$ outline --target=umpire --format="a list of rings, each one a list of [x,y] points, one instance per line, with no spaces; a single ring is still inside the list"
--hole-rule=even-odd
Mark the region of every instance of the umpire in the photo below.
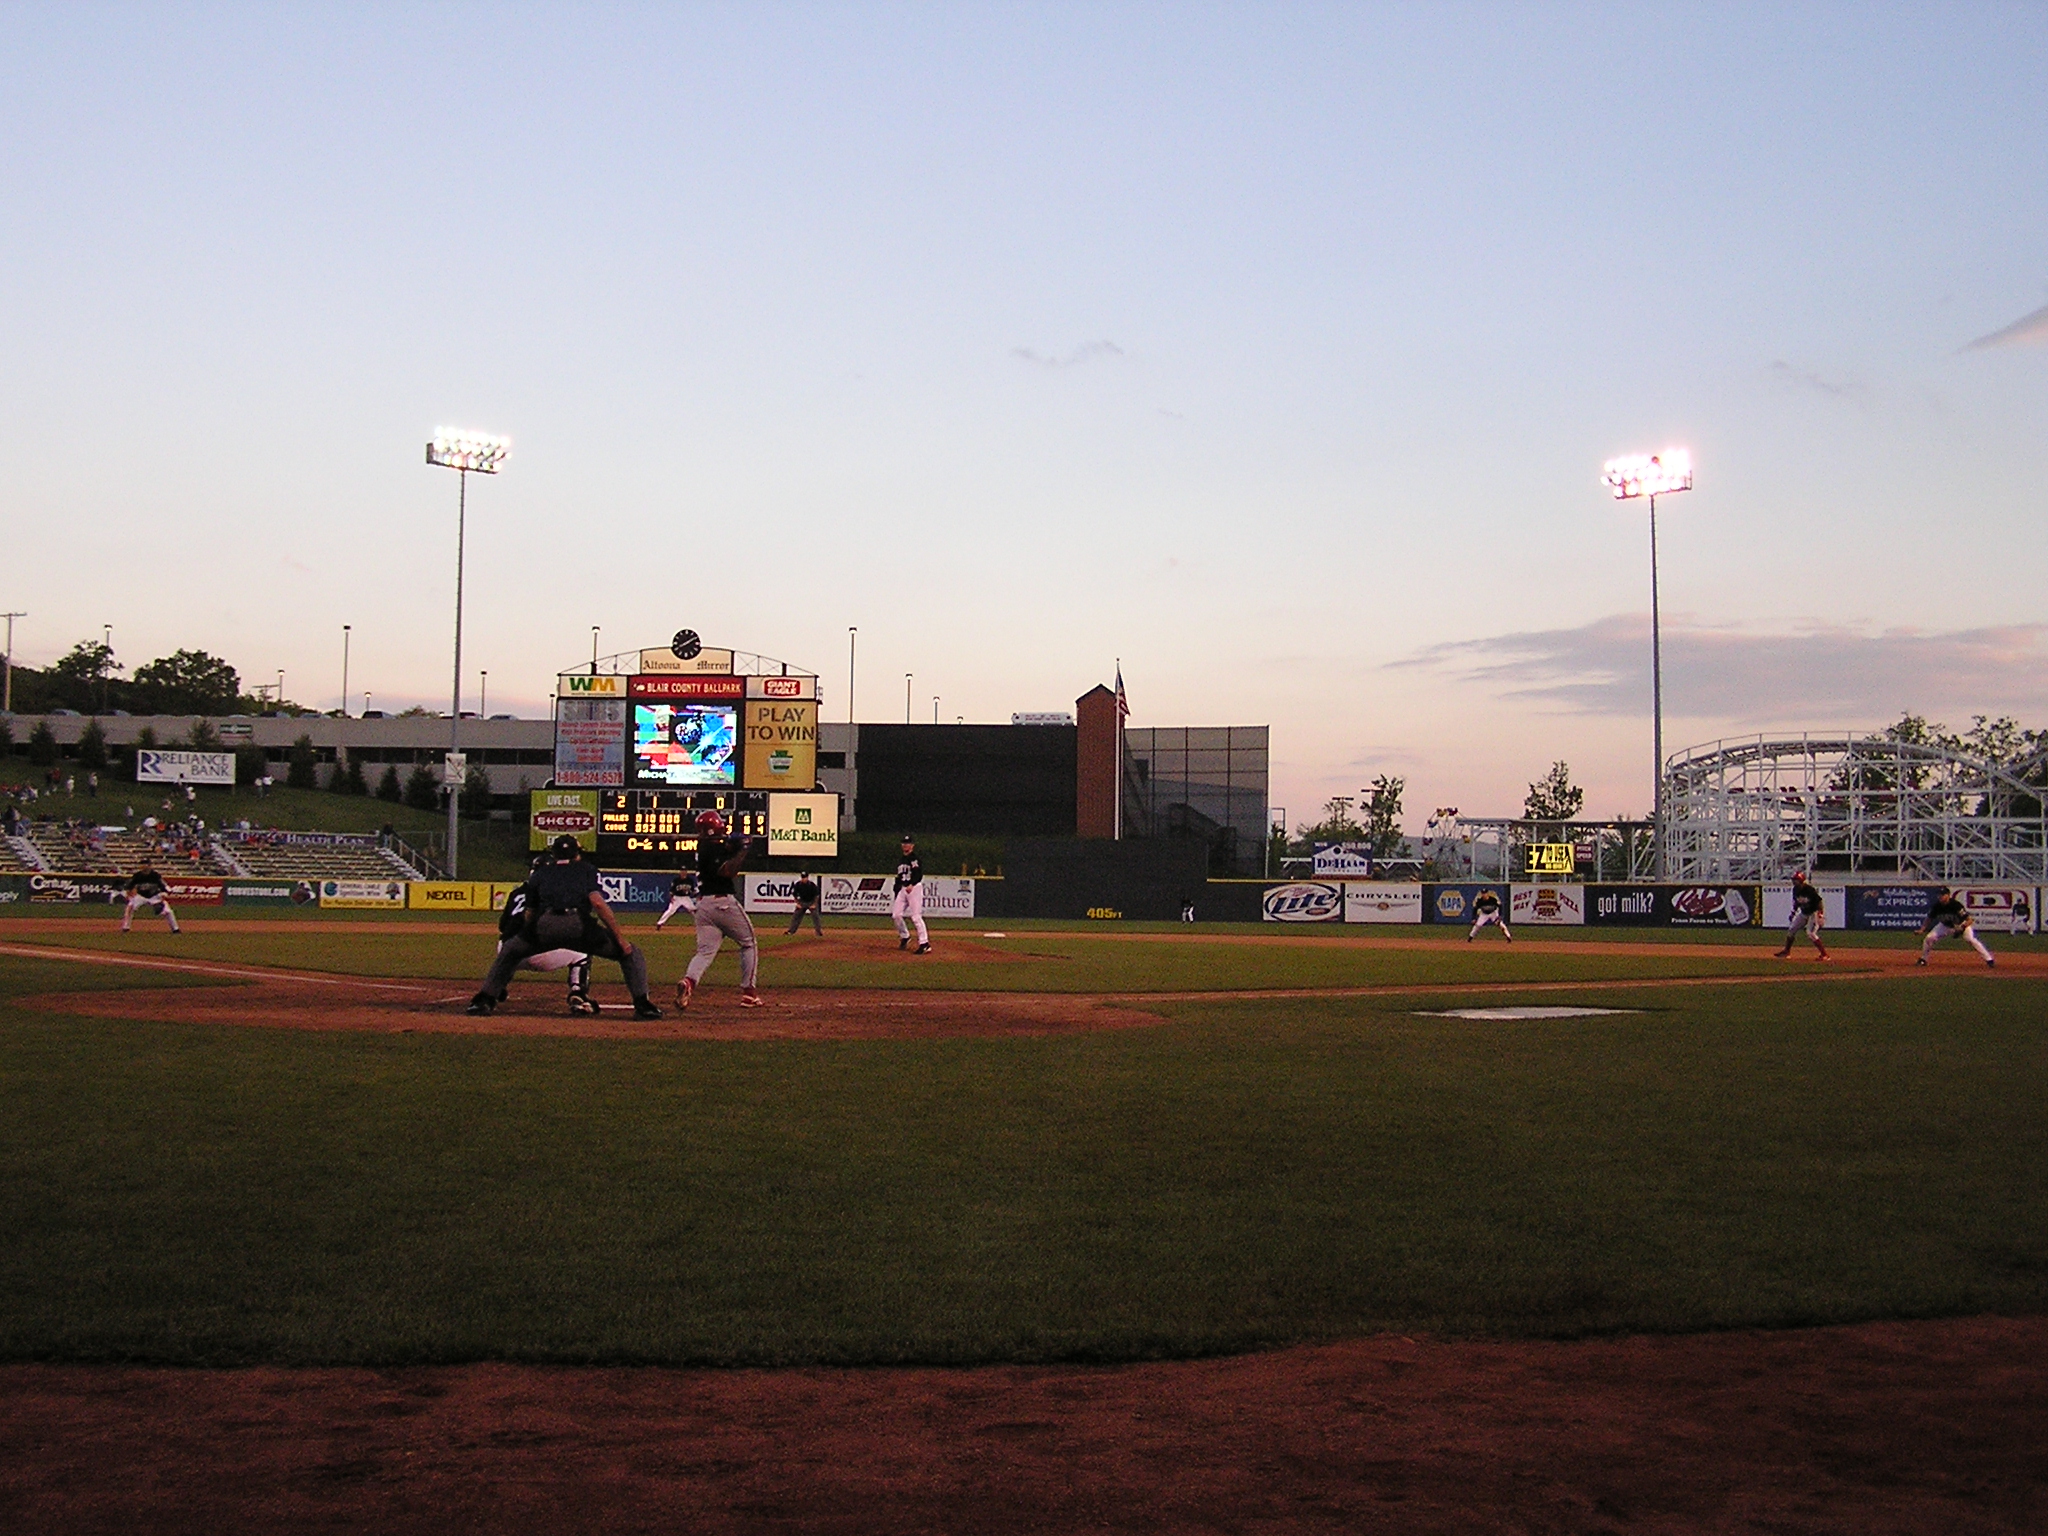
[[[528,900],[525,920],[520,930],[504,939],[490,971],[466,1012],[479,1017],[492,1013],[520,964],[533,954],[553,949],[570,949],[619,962],[633,1001],[635,1019],[660,1019],[661,1011],[647,995],[648,978],[644,954],[627,940],[603,895],[597,869],[583,860],[581,847],[573,836],[563,835],[553,842],[550,859],[534,868],[527,879]]]

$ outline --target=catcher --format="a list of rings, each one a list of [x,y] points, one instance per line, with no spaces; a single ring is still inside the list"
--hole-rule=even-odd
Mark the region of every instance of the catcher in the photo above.
[[[547,861],[534,868],[527,881],[528,897],[520,930],[501,941],[493,966],[466,1010],[472,1016],[488,1016],[507,992],[511,975],[532,956],[556,949],[574,949],[587,955],[617,960],[633,998],[635,1019],[659,1019],[662,1011],[648,997],[645,955],[627,940],[602,892],[597,869],[582,859],[582,850],[573,835],[556,838]]]

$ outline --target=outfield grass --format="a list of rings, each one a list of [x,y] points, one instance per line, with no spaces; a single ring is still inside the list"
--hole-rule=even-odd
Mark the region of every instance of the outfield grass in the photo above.
[[[243,1031],[44,1017],[0,1003],[0,1357],[197,1362],[612,1361],[746,1363],[1121,1359],[1236,1350],[1389,1329],[1518,1336],[1796,1324],[2040,1308],[2048,1301],[2048,986],[1959,974],[1935,979],[1585,994],[1641,1013],[1543,1024],[1483,1024],[1416,1016],[1444,998],[1165,1002],[1162,1028],[1062,1038],[831,1043],[648,1043]],[[45,989],[63,965],[0,960],[7,996]]]

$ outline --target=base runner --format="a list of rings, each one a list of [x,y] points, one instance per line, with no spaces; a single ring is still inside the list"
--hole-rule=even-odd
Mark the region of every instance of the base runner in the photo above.
[[[1961,937],[1975,949],[1988,966],[1995,966],[1995,957],[1974,933],[1974,920],[1961,899],[1947,885],[1939,888],[1925,924],[1922,929],[1923,943],[1916,965],[1927,966],[1929,952],[1936,943],[1951,937]]]
[[[130,932],[134,915],[139,908],[149,907],[163,917],[173,934],[182,932],[166,897],[166,889],[163,879],[148,863],[144,863],[134,873],[126,884],[126,904],[121,924],[121,932]]]
[[[1498,927],[1506,940],[1512,944],[1513,936],[1504,920],[1498,893],[1490,888],[1482,890],[1475,899],[1473,907],[1475,918],[1467,937],[1467,942],[1472,942],[1484,928],[1490,925]]]
[[[1824,898],[1819,890],[1810,884],[1807,870],[1801,870],[1794,873],[1792,894],[1793,908],[1783,947],[1774,953],[1777,958],[1788,958],[1797,939],[1803,935],[1812,942],[1822,960],[1830,959],[1830,955],[1820,936],[1825,924]]]
[[[923,877],[914,839],[906,834],[903,838],[891,905],[891,915],[899,940],[899,949],[910,948],[913,925],[916,939],[916,954],[931,953],[927,928],[922,915],[923,897]]]
[[[736,880],[749,848],[746,839],[728,838],[726,821],[716,810],[705,810],[695,819],[699,834],[697,857],[699,893],[695,905],[696,950],[685,975],[677,984],[676,1007],[685,1009],[728,936],[739,946],[741,974],[741,1007],[765,1006],[756,985],[758,970],[758,946],[753,927],[737,895]]]

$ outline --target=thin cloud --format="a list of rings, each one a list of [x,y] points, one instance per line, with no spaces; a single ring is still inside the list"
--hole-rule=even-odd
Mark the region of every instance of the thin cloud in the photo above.
[[[1970,342],[1961,350],[1975,350],[2014,345],[2048,344],[2048,306],[2044,306],[2002,328]]]
[[[1769,372],[1775,381],[1790,388],[1817,393],[1834,399],[1851,400],[1859,398],[1864,393],[1862,385],[1853,381],[1829,379],[1815,370],[1797,367],[1781,359],[1772,363]]]
[[[2038,721],[2048,710],[2048,625],[2025,624],[1936,633],[1896,630],[1873,634],[1825,624],[1782,635],[1703,626],[1680,617],[1663,624],[1664,705],[1667,716],[1753,725],[1795,723],[1811,730],[1872,723],[1911,710],[1927,714],[2018,713]],[[1430,646],[1389,665],[1441,671],[1509,700],[1570,714],[1639,715],[1650,709],[1650,629],[1648,615],[1611,615],[1575,629],[1523,632]]]
[[[1010,350],[1012,356],[1037,366],[1054,369],[1062,369],[1074,367],[1104,358],[1125,356],[1125,350],[1112,341],[1104,339],[1082,344],[1063,356],[1046,355],[1025,347],[1015,347]]]

